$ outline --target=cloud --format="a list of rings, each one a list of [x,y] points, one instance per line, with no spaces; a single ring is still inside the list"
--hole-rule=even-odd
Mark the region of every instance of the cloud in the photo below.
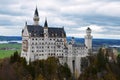
[[[102,14],[107,16],[120,17],[119,13],[120,15],[120,4],[119,6],[120,2],[110,2],[109,4],[108,2],[106,6],[106,4],[97,9],[97,11],[95,11],[99,14]]]
[[[61,27],[65,26],[64,27],[68,36],[83,37],[84,37],[86,28],[89,27],[91,28],[93,32],[93,36],[99,38],[99,37],[103,38],[118,38],[119,34],[120,34],[119,30],[120,30],[120,7],[120,1],[118,0],[99,0],[101,1],[95,0],[53,0],[8,0],[0,0],[0,29],[4,30],[0,33],[0,34],[4,35],[21,35],[21,30],[24,26],[24,22],[27,21],[29,25],[30,24],[33,24],[33,16],[36,5],[37,5],[39,11],[40,21],[40,25],[43,25],[44,23],[45,17],[47,17],[49,26],[54,27],[56,26]],[[15,29],[16,30],[15,34],[12,31],[11,33],[9,32]],[[19,27],[19,28],[17,27],[18,25]],[[10,34],[7,34],[8,33]]]
[[[0,27],[0,31],[1,29],[0,34],[0,35],[9,36],[13,35],[16,36],[21,35],[21,31],[22,29],[18,27],[14,26],[13,28],[8,28],[1,26]]]

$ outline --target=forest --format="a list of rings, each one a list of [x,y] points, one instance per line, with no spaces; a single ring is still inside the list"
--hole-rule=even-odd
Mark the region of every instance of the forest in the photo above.
[[[72,80],[72,76],[70,70],[67,65],[67,64],[62,65],[60,64],[58,59],[53,57],[50,57],[46,60],[37,60],[33,62],[30,62],[28,66],[25,59],[26,58],[21,58],[18,53],[17,51],[9,58],[1,59],[0,62],[0,80],[62,80],[66,79],[68,80]]]
[[[98,53],[99,54],[93,55],[88,56],[89,64],[87,67],[85,67],[83,71],[80,75],[78,79],[75,79],[69,68],[67,64],[61,65],[58,59],[54,57],[50,57],[46,60],[37,60],[33,62],[29,62],[29,66],[27,63],[25,59],[26,58],[21,58],[17,51],[10,57],[6,58],[0,60],[0,80],[74,80],[72,79],[77,80],[120,80],[120,55],[117,56],[116,61],[114,61],[110,62],[108,59],[108,55],[109,53],[104,54],[104,52],[101,48]]]
[[[80,74],[79,80],[120,80],[120,55],[117,55],[116,61],[109,61],[109,57],[108,56],[109,52],[107,51],[105,55],[104,52],[102,49],[103,48],[101,48],[98,53],[97,55],[93,55],[89,56],[89,59],[90,63],[88,67],[81,73],[83,74]]]

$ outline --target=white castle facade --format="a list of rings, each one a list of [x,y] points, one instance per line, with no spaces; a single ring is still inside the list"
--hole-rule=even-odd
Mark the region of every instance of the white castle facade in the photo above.
[[[21,57],[25,57],[27,62],[33,61],[39,59],[39,60],[43,59],[47,59],[49,57],[53,56],[58,58],[61,64],[67,63],[72,73],[76,73],[76,75],[81,73],[81,58],[84,57],[88,56],[88,51],[92,49],[92,41],[91,30],[90,28],[86,29],[85,43],[81,44],[76,44],[74,38],[72,38],[71,42],[67,42],[66,37],[66,31],[65,33],[63,26],[62,28],[50,27],[48,25],[47,20],[45,20],[44,26],[39,25],[39,16],[37,8],[36,8],[33,19],[34,20],[34,24],[32,25],[28,25],[26,22],[24,29],[22,31],[22,48]]]

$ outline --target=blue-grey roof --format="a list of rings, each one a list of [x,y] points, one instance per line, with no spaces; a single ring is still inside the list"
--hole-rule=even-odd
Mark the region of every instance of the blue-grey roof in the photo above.
[[[66,37],[66,32],[65,34],[64,28],[57,28],[49,27],[48,30],[49,37]]]
[[[73,44],[73,47],[85,47],[85,45],[83,44]]]
[[[31,37],[44,37],[44,27],[43,27],[39,25],[27,25],[28,32],[29,32]],[[48,27],[48,37],[66,37],[66,32],[65,34],[64,28],[60,28]]]
[[[38,37],[44,37],[44,33],[43,35],[44,32],[43,27],[39,25],[27,25],[28,32],[29,32],[31,37],[35,37],[33,36]]]

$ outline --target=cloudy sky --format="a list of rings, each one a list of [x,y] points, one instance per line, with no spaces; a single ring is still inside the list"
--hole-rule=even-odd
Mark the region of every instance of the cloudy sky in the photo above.
[[[49,26],[54,27],[64,27],[67,34],[67,36],[82,37],[84,37],[86,28],[89,27],[92,29],[92,34],[94,38],[107,38],[120,39],[120,0],[0,0],[0,35],[11,36],[21,36],[21,31],[24,27],[25,21],[29,22],[27,23],[29,24],[33,24],[33,17],[34,11],[37,5],[39,12],[40,21],[40,25],[43,25],[44,23],[45,17],[47,17],[48,23]]]

